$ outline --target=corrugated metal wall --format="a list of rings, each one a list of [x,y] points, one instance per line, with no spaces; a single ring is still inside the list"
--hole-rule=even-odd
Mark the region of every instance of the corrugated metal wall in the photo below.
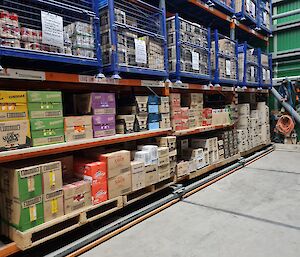
[[[297,14],[274,20],[275,29],[274,27],[273,39],[270,42],[270,49],[274,54],[274,77],[276,78],[290,76],[300,76],[300,14]],[[279,0],[273,2],[273,14],[280,14],[295,10],[300,9],[300,0],[290,0],[278,1]]]

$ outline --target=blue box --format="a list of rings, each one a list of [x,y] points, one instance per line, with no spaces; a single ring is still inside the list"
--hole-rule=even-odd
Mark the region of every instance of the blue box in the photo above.
[[[159,113],[159,105],[148,105],[148,113]]]
[[[150,123],[159,122],[161,119],[161,115],[159,114],[153,113],[149,113],[148,116],[148,123]]]
[[[155,130],[160,128],[160,126],[159,122],[154,122],[152,123],[148,123],[148,130]]]
[[[160,97],[155,95],[150,95],[148,98],[148,105],[159,105],[160,103]]]

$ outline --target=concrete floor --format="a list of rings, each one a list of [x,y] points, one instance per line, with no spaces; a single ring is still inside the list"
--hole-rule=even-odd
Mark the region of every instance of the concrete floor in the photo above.
[[[217,256],[224,257],[296,257],[300,256],[300,152],[275,151],[245,168],[231,175],[211,186],[178,203],[93,249],[82,256],[87,257],[155,257],[213,257]]]

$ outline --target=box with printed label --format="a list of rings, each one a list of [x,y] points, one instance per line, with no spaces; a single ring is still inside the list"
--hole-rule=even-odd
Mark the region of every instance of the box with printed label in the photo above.
[[[153,184],[157,184],[155,183],[159,182],[158,166],[154,164],[155,165],[149,165],[145,167],[146,179],[146,186],[152,185]]]
[[[148,116],[148,123],[150,123],[159,122],[161,119],[161,115],[157,113],[149,113]]]
[[[177,170],[176,168],[177,177],[180,177],[188,174],[189,172],[189,162],[187,161],[184,161],[177,163]]]
[[[167,179],[171,177],[170,169],[170,165],[168,164],[163,166],[158,167],[159,182]]]
[[[156,95],[149,95],[148,98],[148,105],[159,105],[160,103],[160,97]]]
[[[12,199],[18,199],[22,202],[35,197],[42,195],[42,183],[41,166],[39,165],[26,166],[19,164],[9,165],[1,167],[1,191],[7,196]]]
[[[111,136],[116,134],[116,126],[115,121],[115,117],[116,116],[108,114],[110,115],[93,115],[92,120],[93,124],[94,138],[97,138],[107,136]]]
[[[141,113],[143,114],[136,115],[137,127],[136,131],[137,130],[138,131],[142,131],[147,130],[147,123],[148,117],[147,113]]]
[[[29,121],[27,120],[16,120],[12,121],[0,122],[0,151],[4,151],[8,150],[24,148],[29,147],[31,143],[31,137]]]
[[[159,106],[159,112],[162,113],[168,113],[170,112],[170,108],[169,99],[168,97],[161,97],[161,104]],[[167,99],[165,100],[162,99]]]
[[[3,201],[5,210],[2,214],[2,220],[7,224],[22,232],[39,225],[44,223],[44,211],[42,195],[23,201],[21,201],[18,199],[11,199],[4,196]],[[9,237],[9,232],[4,233]],[[9,230],[8,226],[7,230]]]
[[[32,146],[39,146],[49,144],[61,143],[64,142],[64,122],[63,118],[48,118],[46,119],[31,119],[30,122],[32,138]]]
[[[52,118],[63,117],[63,108],[62,103],[42,103],[44,102],[39,103],[33,102],[29,102],[28,105],[29,118],[32,119],[48,118]]]
[[[176,137],[174,136],[169,136],[165,137],[162,137],[156,138],[156,140],[159,145],[160,146],[164,147],[168,147],[170,152],[171,151],[172,151],[176,149]]]
[[[73,212],[91,205],[91,186],[90,182],[81,180],[82,181],[77,181],[63,186],[64,204],[64,213],[67,214]]]
[[[59,190],[61,189],[63,185],[62,178],[62,171],[61,162],[59,161],[55,161],[57,162],[53,162],[40,165],[42,175],[43,189],[43,194],[44,194]]]
[[[131,178],[131,171],[129,171],[121,174],[112,178],[109,178],[108,181],[108,195],[109,199],[112,199],[119,196],[124,195],[125,195],[131,192],[132,185]]]
[[[153,114],[158,113],[159,113],[159,105],[148,105],[148,113],[155,113]]]
[[[101,161],[94,162],[86,159],[80,158],[76,158],[74,161],[74,170],[75,176],[81,179],[83,179],[91,182],[95,180],[102,183],[106,183],[107,181],[106,166],[105,162],[99,162]]]
[[[169,148],[167,147],[158,147],[157,151],[158,155],[158,158],[167,157],[169,157]]]
[[[134,131],[135,119],[135,115],[118,115],[116,118],[116,130],[117,134],[122,134],[133,133]]]
[[[158,159],[158,166],[160,167],[161,166],[168,165],[170,163],[169,156],[168,154],[168,156],[160,157]]]
[[[116,107],[115,94],[113,93],[90,93],[88,94],[80,94],[76,95],[76,105],[77,113],[82,114],[91,114],[95,115],[106,114],[116,114]]]
[[[148,123],[148,130],[156,130],[160,128],[160,122],[150,122],[152,123]]]
[[[140,113],[147,112],[148,98],[148,96],[135,96],[136,103],[137,109],[137,113]]]
[[[129,172],[131,170],[130,161],[130,151],[122,150],[121,151],[111,152],[113,153],[101,154],[100,157],[100,161],[104,162],[106,165],[107,172],[106,173],[108,178],[112,178],[119,175],[123,173]]]
[[[28,119],[27,99],[27,95],[26,91],[0,91],[0,121],[17,120],[24,119]]]
[[[89,139],[93,138],[92,117],[93,116],[89,116],[85,115],[87,116],[79,116],[65,117],[64,120],[64,125],[66,142],[80,140],[85,139]]]
[[[27,91],[27,101],[30,103],[61,103],[62,101],[62,93],[59,91]]]
[[[63,191],[61,188],[60,190],[49,193],[44,194],[43,199],[44,197],[44,222],[46,222],[55,219],[64,215],[63,195]]]
[[[107,200],[108,198],[108,185],[107,181],[100,181],[94,180],[92,181],[91,182],[91,186],[92,204],[94,205],[98,204]]]
[[[145,187],[146,185],[146,179],[145,164],[142,162],[136,161],[132,161],[131,164],[132,182],[132,191],[136,191]]]
[[[160,121],[159,124],[160,128],[164,129],[168,129],[171,128],[171,121],[170,120],[168,121]]]
[[[181,95],[178,93],[171,93],[170,96],[170,105],[172,106],[176,106],[180,107],[181,101]]]
[[[138,148],[138,150],[147,151],[151,152],[150,153],[150,155],[151,161],[159,159],[158,158],[158,146],[154,145],[139,145]]]
[[[135,153],[134,160],[136,161],[143,162],[147,167],[147,165],[151,165],[152,164],[152,160],[150,151],[144,150],[146,151],[136,151]]]

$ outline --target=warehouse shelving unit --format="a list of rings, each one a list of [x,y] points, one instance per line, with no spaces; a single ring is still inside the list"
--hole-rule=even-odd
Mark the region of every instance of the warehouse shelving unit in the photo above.
[[[273,81],[272,62],[272,54],[270,54],[264,53],[260,51],[259,56],[260,72],[259,76],[260,80],[260,85],[264,88],[271,88],[273,85]],[[262,57],[265,56],[265,58]]]
[[[95,58],[84,58],[38,52],[32,50],[16,49],[4,47],[0,47],[1,64],[5,64],[5,57],[18,57],[43,61],[92,67],[81,73],[64,73],[51,71],[64,71],[63,67],[49,71],[34,71],[35,67],[28,65],[29,70],[6,68],[0,72],[0,89],[17,89],[60,90],[67,92],[89,92],[116,91],[147,90],[154,91],[159,90],[161,95],[167,96],[172,92],[201,92],[205,94],[218,94],[232,98],[232,104],[239,94],[251,94],[268,96],[268,89],[273,84],[263,84],[261,68],[258,73],[259,82],[253,84],[243,81],[243,87],[238,87],[238,68],[236,80],[221,79],[217,72],[213,78],[210,70],[208,76],[186,74],[179,72],[180,68],[171,76],[177,80],[181,77],[189,77],[196,79],[195,83],[173,83],[160,81],[168,78],[167,28],[160,25],[166,22],[165,8],[156,8],[145,1],[137,0],[133,1],[115,0],[100,1],[100,6],[93,4],[98,1],[79,0],[74,2],[67,0],[56,1],[30,0],[36,4],[51,7],[48,11],[55,12],[56,8],[60,8],[74,14],[84,20],[91,19],[94,27],[96,52]],[[130,134],[118,135],[94,139],[8,151],[0,153],[0,163],[14,162],[18,160],[49,156],[102,146],[107,146],[132,141],[170,135],[180,138],[234,128],[236,124],[224,124],[213,126],[202,126],[179,131],[172,131],[172,128],[138,132]],[[214,21],[222,21],[219,25],[242,34],[266,44],[269,32],[262,24],[262,34],[253,28],[254,20],[245,13],[236,15],[240,20],[235,19],[232,7],[224,7],[222,1],[209,1],[215,5],[194,0],[179,1],[183,7],[183,14],[191,10],[199,16],[212,17]],[[160,42],[164,51],[163,55],[164,61],[162,69],[153,69],[131,65],[123,64],[119,60],[120,35],[128,33],[136,33],[141,37],[151,37]],[[86,212],[82,211],[68,217],[64,216],[59,220],[43,224],[28,232],[21,234],[30,241],[28,242],[17,241],[0,248],[0,255],[5,256],[41,243],[74,229],[86,223]],[[230,163],[238,161],[240,157],[250,154],[266,146],[260,145],[246,152],[237,154],[226,159],[200,169],[186,177],[168,181],[164,184],[155,185],[146,189],[137,197],[130,199],[118,198],[117,203],[111,211],[103,213],[102,217],[166,188],[176,184],[184,179],[193,179]],[[99,10],[108,10],[109,16],[108,22],[110,27],[109,36],[114,49],[111,53],[111,64],[103,66],[100,33],[101,20],[98,16]],[[77,215],[80,221],[65,230],[53,232],[52,236],[38,240],[31,244],[31,235],[35,233],[41,235],[51,225],[55,225],[67,218],[71,219]],[[115,9],[123,9],[130,13],[129,17],[137,19],[140,26],[135,26],[135,22],[127,23],[122,21],[123,14]],[[107,74],[112,75],[112,78],[94,77],[98,73],[102,74],[102,69]],[[236,46],[235,61],[238,62],[238,46],[232,34],[232,41]],[[218,53],[218,44],[215,45],[216,59],[220,56],[227,56],[223,53]],[[216,29],[213,40],[218,43],[219,34]],[[110,203],[106,202],[100,205],[86,210],[87,212]],[[131,75],[139,78],[119,79],[124,73],[124,78]],[[267,68],[272,67],[271,56],[269,56]],[[178,14],[176,18],[177,22],[181,21]],[[208,33],[208,41],[210,46],[210,33]],[[223,85],[214,86],[208,82]],[[145,19],[140,19],[142,11]],[[155,23],[149,22],[150,18],[156,21]],[[7,0],[3,2],[13,3],[14,1]],[[180,40],[176,40],[178,48],[179,44]],[[177,53],[177,61],[181,55]],[[97,219],[101,216],[96,216],[92,219]],[[209,45],[205,50],[209,52]],[[260,64],[262,58],[258,57]],[[217,22],[213,22],[216,28]],[[148,79],[140,79],[141,76]],[[244,14],[246,20],[242,19]],[[261,89],[258,85],[263,85]],[[270,79],[272,75],[270,71]]]
[[[242,22],[250,26],[252,25],[256,25],[256,27],[258,23],[257,14],[257,9],[258,11],[257,5],[259,0],[241,0],[239,1],[239,5],[238,7],[236,3],[236,11],[235,15],[238,20],[244,21]]]
[[[264,33],[269,35],[272,34],[271,25],[272,27],[272,1],[270,0],[258,0],[259,9],[258,14],[258,26],[261,30]]]

